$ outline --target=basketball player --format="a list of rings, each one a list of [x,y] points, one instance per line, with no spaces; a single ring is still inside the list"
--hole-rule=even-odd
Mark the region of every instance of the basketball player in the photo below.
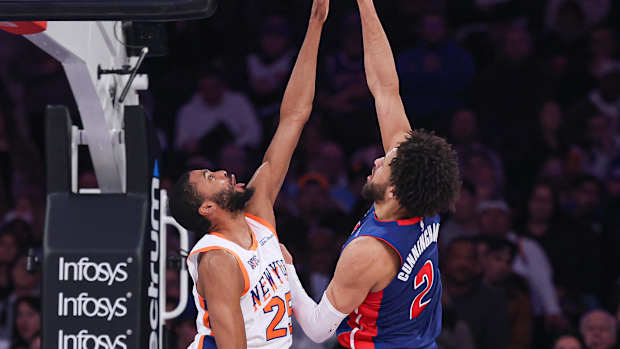
[[[316,342],[323,342],[336,331],[339,345],[346,348],[438,348],[434,341],[441,331],[441,285],[438,264],[437,242],[439,226],[439,212],[451,205],[459,192],[460,182],[456,156],[450,145],[443,139],[421,130],[412,131],[399,94],[399,84],[391,49],[371,0],[357,0],[361,15],[367,83],[374,97],[385,155],[375,161],[375,165],[363,189],[363,196],[374,201],[373,205],[355,227],[343,249],[332,279],[318,306],[305,292],[297,277],[290,254],[283,247],[283,252],[287,265],[295,316],[305,333]]]
[[[236,182],[235,176],[224,171],[196,170],[184,174],[175,185],[170,196],[170,209],[175,219],[188,230],[205,234],[192,249],[188,258],[189,271],[194,282],[193,293],[198,313],[196,321],[198,333],[189,349],[287,348],[291,346],[291,301],[286,270],[275,230],[273,205],[284,180],[293,152],[297,144],[303,127],[310,115],[314,98],[317,55],[322,28],[328,12],[328,0],[314,0],[306,36],[285,92],[280,112],[280,123],[264,157],[263,162],[247,185]]]

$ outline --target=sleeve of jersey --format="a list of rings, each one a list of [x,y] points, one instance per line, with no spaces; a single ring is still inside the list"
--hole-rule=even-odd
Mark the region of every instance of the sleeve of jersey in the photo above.
[[[310,339],[316,343],[322,343],[332,336],[341,322],[347,315],[340,312],[331,304],[325,293],[318,305],[307,294],[299,280],[293,265],[286,264],[293,303],[293,312],[296,319],[301,326],[304,332]]]

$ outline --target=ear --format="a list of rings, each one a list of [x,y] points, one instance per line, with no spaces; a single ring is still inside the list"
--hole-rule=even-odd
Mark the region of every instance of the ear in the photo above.
[[[201,216],[208,218],[213,215],[216,209],[216,205],[211,201],[206,201],[199,207],[198,211]]]
[[[390,199],[396,199],[395,189],[396,189],[394,185],[389,185],[387,189],[387,198]]]

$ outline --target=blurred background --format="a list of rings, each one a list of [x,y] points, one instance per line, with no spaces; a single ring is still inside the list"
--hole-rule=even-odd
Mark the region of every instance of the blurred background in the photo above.
[[[402,98],[414,128],[427,128],[448,139],[458,151],[464,185],[453,212],[444,212],[439,238],[444,310],[443,331],[438,340],[439,348],[508,348],[603,349],[618,348],[616,334],[620,317],[620,74],[620,0],[395,0],[376,3],[393,49],[400,78]],[[161,187],[168,188],[184,170],[199,168],[225,168],[246,182],[259,163],[277,124],[279,104],[306,27],[311,0],[225,0],[210,20],[166,23],[168,56],[147,58],[141,71],[149,74],[150,88],[140,99],[157,127],[163,150]],[[332,1],[320,51],[316,103],[275,208],[279,238],[291,251],[306,289],[318,301],[332,274],[342,244],[369,205],[359,194],[375,158],[382,154],[373,101],[365,82],[360,18],[354,1]],[[0,31],[0,349],[40,348],[40,275],[25,272],[26,250],[41,247],[45,208],[44,139],[43,118],[46,104],[66,104],[79,125],[75,103],[61,65],[23,38]],[[195,336],[195,312],[192,299],[183,316],[169,323],[171,349],[185,349]],[[96,178],[88,161],[80,161],[80,188],[97,188]],[[177,271],[168,271],[169,304],[176,304],[179,295]],[[329,348],[334,344],[314,345],[297,328],[293,348]],[[171,236],[168,247],[172,251],[179,248]]]

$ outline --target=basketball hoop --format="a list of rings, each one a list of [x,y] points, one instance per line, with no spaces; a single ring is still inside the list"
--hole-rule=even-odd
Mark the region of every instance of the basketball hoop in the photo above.
[[[5,21],[0,21],[0,29],[10,33],[21,35],[36,34],[45,31],[47,27],[47,21],[41,21],[21,22],[17,21],[13,22]]]

